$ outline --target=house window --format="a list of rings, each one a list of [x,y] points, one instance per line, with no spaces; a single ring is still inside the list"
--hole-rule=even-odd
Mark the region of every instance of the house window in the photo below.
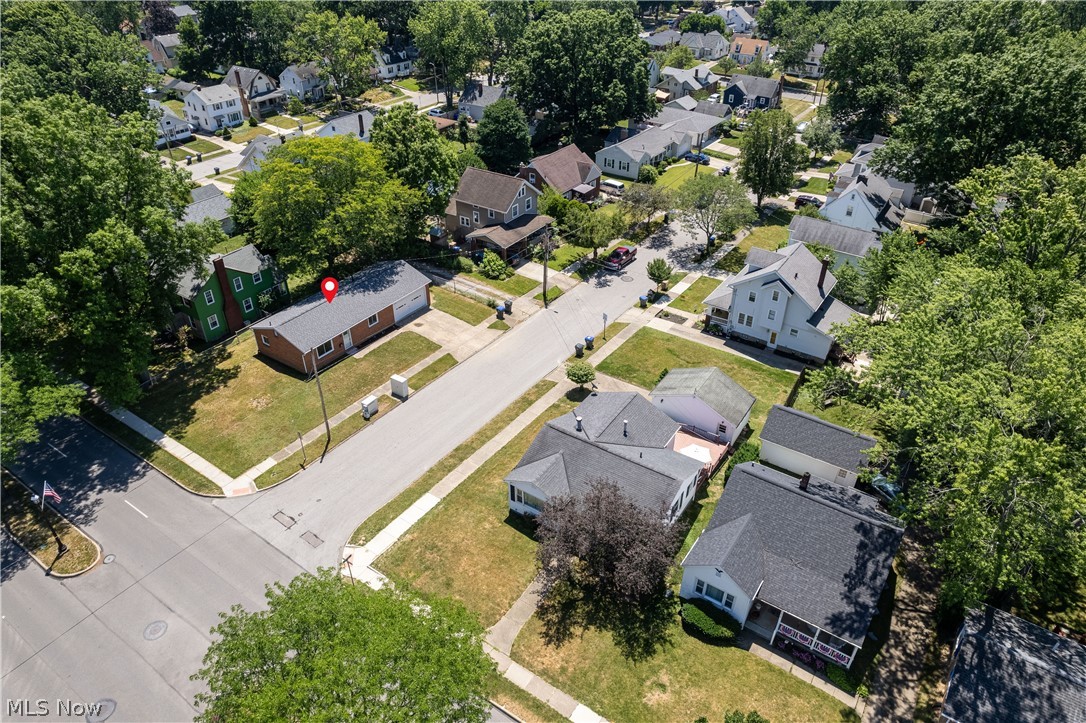
[[[478,224],[480,220],[480,216],[478,211],[473,211],[473,222],[474,224]]]
[[[745,320],[745,326],[750,327],[752,327],[752,321],[753,317],[750,315],[748,315]]]
[[[519,216],[520,211],[519,208],[519,204],[514,204],[512,207],[511,217],[515,219]]]
[[[714,601],[719,604],[723,604],[725,599],[725,592],[697,578],[695,587],[697,594]],[[734,597],[730,595],[726,596],[734,601]]]
[[[779,296],[780,292],[778,290],[774,290],[772,293],[772,301],[776,302],[777,301],[779,300]]]
[[[322,358],[327,355],[331,353],[334,349],[334,340],[329,340],[316,348],[317,358]]]
[[[215,300],[213,292],[210,290],[205,290],[204,295],[205,305],[213,305]]]
[[[794,338],[799,336],[798,335],[798,330],[794,328],[793,328],[789,330],[789,336]]]
[[[219,328],[220,324],[216,314],[211,314],[208,319],[208,326],[210,330],[215,330]]]
[[[533,184],[537,183],[536,182],[536,174],[534,173],[529,173],[529,181]]]
[[[235,291],[240,292],[243,290],[243,281],[241,277],[234,277],[233,282],[233,287]]]
[[[464,216],[460,216],[460,225],[466,227],[470,227],[471,225],[471,220]]]
[[[517,196],[518,198],[523,197],[525,193],[525,189],[523,185],[522,185],[519,191]]]
[[[768,313],[768,319],[771,321],[775,319],[775,310],[769,310]]]
[[[528,211],[532,210],[532,199],[529,197],[525,199],[525,210]]]
[[[738,325],[742,326],[745,322],[746,315],[743,313],[739,313],[738,316]]]
[[[730,93],[728,95],[728,102],[731,103],[734,101],[734,94]]]
[[[756,293],[752,291],[748,293],[748,301],[751,302],[755,302],[756,300]]]
[[[853,214],[854,209],[852,205],[848,205],[846,209],[846,216],[852,216]]]
[[[378,314],[374,314],[368,318],[367,322],[369,327],[376,325],[379,321]]]
[[[544,501],[532,495],[526,493],[522,490],[510,484],[510,500],[517,503],[524,505],[534,510],[539,511],[542,507]]]
[[[264,346],[270,346],[270,343],[268,339],[265,335],[260,335],[261,340]]]
[[[252,278],[254,285],[259,285],[262,281],[262,274],[258,271],[253,274]]]
[[[252,298],[246,298],[243,302],[243,308],[246,313],[252,312],[254,309],[254,304]]]
[[[488,218],[490,219],[494,219],[495,217],[495,213],[493,209],[488,209]]]

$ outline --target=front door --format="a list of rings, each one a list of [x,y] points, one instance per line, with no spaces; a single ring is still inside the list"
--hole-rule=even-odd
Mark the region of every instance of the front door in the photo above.
[[[351,331],[349,329],[342,334],[343,346],[344,350],[351,348],[352,344]]]
[[[771,332],[768,344],[771,348],[776,346],[777,336],[777,332]]]

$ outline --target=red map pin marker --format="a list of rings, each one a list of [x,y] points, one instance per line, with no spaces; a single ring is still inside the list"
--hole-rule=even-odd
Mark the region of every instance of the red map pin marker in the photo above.
[[[325,297],[328,304],[332,302],[338,291],[339,285],[337,280],[331,277],[327,277],[321,281],[321,291]]]

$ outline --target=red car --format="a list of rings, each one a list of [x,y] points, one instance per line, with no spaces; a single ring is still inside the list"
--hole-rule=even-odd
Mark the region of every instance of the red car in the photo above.
[[[633,261],[636,256],[636,248],[621,246],[612,251],[612,252],[602,263],[603,267],[609,270],[619,270]]]

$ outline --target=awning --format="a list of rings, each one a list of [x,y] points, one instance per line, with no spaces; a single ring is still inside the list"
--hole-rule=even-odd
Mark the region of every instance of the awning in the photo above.
[[[582,195],[590,193],[595,190],[594,186],[587,184],[578,184],[573,190],[577,193]]]

